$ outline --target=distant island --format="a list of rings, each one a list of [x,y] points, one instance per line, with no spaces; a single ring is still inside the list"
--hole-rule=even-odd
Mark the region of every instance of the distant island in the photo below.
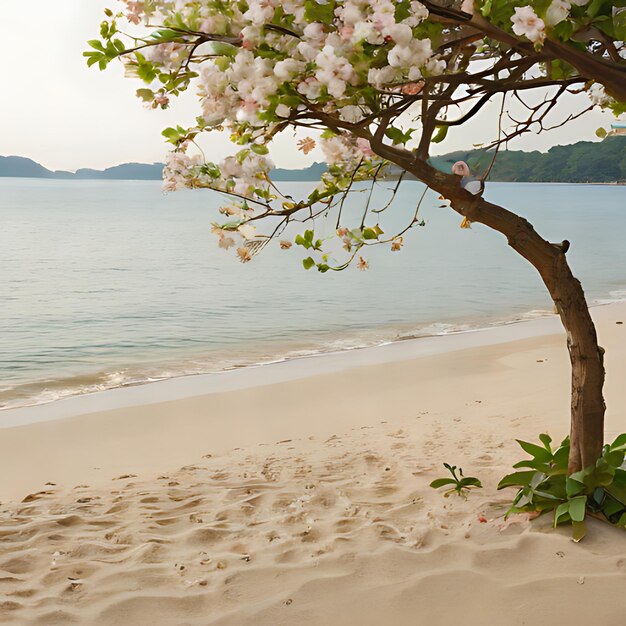
[[[601,142],[581,141],[573,144],[553,147],[548,152],[500,151],[489,177],[493,182],[557,182],[580,183],[626,183],[626,135],[608,136]],[[0,157],[0,177],[18,177],[79,180],[160,180],[163,167],[160,163],[149,164],[127,163],[101,170],[89,169],[80,169],[75,172],[49,170],[29,158],[14,156]],[[493,157],[492,151],[473,149],[432,157],[431,163],[440,170],[449,172],[452,164],[459,160],[466,161],[474,172],[480,174],[487,171]],[[276,169],[272,171],[272,179],[278,181],[316,181],[327,168],[324,163],[315,163],[305,169]]]
[[[75,172],[49,170],[31,159],[17,156],[0,156],[0,177],[8,177],[85,180],[161,180],[162,176],[163,164],[159,163],[148,164],[136,163],[126,163],[101,170],[89,169],[80,169]],[[282,169],[278,168],[272,171],[272,179],[279,181],[309,181],[318,180],[322,173],[326,171],[326,165],[322,163],[315,163],[304,169]]]

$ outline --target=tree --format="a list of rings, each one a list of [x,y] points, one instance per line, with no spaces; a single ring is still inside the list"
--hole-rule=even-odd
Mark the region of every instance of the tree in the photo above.
[[[429,160],[431,144],[442,141],[450,127],[471,123],[475,115],[494,98],[501,101],[499,137],[487,145],[493,161],[501,144],[524,133],[549,129],[549,117],[566,94],[587,91],[590,101],[577,113],[560,120],[559,125],[573,120],[594,106],[611,108],[616,114],[626,110],[626,9],[604,0],[526,0],[519,2],[484,0],[439,3],[408,0],[124,0],[125,10],[116,14],[109,10],[100,30],[101,40],[89,41],[88,63],[104,69],[113,58],[121,59],[128,74],[148,84],[136,93],[148,106],[164,108],[193,83],[199,84],[201,111],[195,127],[166,129],[163,134],[173,146],[164,171],[165,189],[207,188],[225,192],[235,199],[222,210],[229,220],[213,227],[222,248],[234,247],[244,263],[292,221],[309,222],[313,225],[295,238],[295,243],[311,251],[303,266],[321,271],[345,269],[353,259],[362,270],[368,266],[361,253],[371,245],[386,244],[396,251],[403,245],[403,233],[420,223],[417,212],[408,218],[407,228],[390,236],[383,233],[368,200],[359,228],[345,227],[344,200],[360,180],[375,183],[389,172],[400,172],[397,184],[410,174],[443,196],[463,219],[462,226],[478,221],[504,235],[509,245],[536,268],[548,289],[565,328],[572,369],[570,473],[594,464],[604,443],[603,356],[582,288],[567,263],[568,241],[557,244],[545,241],[525,219],[467,190],[462,167],[457,175],[436,170]],[[318,139],[329,167],[315,190],[303,201],[282,195],[270,179],[269,146],[276,135],[293,127],[321,133]],[[207,163],[195,147],[201,134],[226,130],[241,150],[217,163]],[[315,218],[333,213],[346,256],[338,261],[328,242],[315,236]],[[126,20],[137,27],[134,35],[122,34],[119,22]],[[317,139],[308,136],[298,143],[305,153],[314,147]],[[272,224],[271,235],[257,235],[256,223]],[[525,113],[507,113],[507,103],[513,103]],[[282,240],[281,246],[288,249],[293,242]]]

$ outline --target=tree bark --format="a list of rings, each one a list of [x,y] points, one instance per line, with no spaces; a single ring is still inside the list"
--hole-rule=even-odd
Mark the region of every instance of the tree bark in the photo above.
[[[455,211],[473,221],[485,224],[506,236],[509,245],[536,268],[551,296],[566,332],[571,365],[571,412],[569,474],[594,464],[601,454],[603,444],[605,407],[603,389],[605,374],[603,360],[604,351],[598,344],[595,326],[591,317],[581,284],[574,276],[567,261],[566,252],[570,243],[553,244],[542,238],[526,219],[480,198],[469,206],[464,198],[451,200]]]
[[[440,172],[408,151],[383,144],[370,134],[370,143],[376,153],[402,167],[449,200],[453,209],[472,222],[481,223],[503,234],[511,247],[535,267],[547,288],[559,314],[567,335],[567,344],[572,368],[571,389],[571,413],[569,474],[594,464],[601,454],[603,442],[605,405],[603,395],[604,375],[603,350],[598,344],[596,331],[581,284],[573,275],[565,256],[570,243],[554,244],[542,238],[527,220],[506,209],[467,192],[460,185],[460,177]]]

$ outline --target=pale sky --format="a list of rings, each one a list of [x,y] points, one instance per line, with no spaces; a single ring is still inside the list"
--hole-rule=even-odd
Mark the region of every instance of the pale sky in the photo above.
[[[163,128],[176,124],[191,125],[199,111],[194,89],[167,111],[146,110],[134,94],[141,85],[137,80],[123,78],[121,64],[113,63],[106,72],[87,68],[82,52],[87,49],[86,40],[97,37],[103,9],[108,6],[117,9],[116,0],[2,0],[2,13],[0,17],[0,53],[3,89],[0,98],[0,156],[17,155],[32,158],[50,169],[74,170],[81,167],[103,168],[125,162],[155,162],[163,160],[167,146],[160,134]],[[581,119],[543,135],[528,135],[510,144],[510,149],[545,150],[554,145],[572,143],[581,139],[596,140],[595,131],[600,126],[608,128],[612,119],[609,114],[594,111]],[[498,104],[493,104],[473,120],[471,127],[452,128],[446,140],[436,149],[438,153],[467,148],[496,137]],[[288,135],[276,141],[271,156],[279,167],[295,168],[307,165],[314,159],[322,160],[316,151],[307,156],[295,150],[293,137]],[[226,136],[215,135],[211,139],[207,159],[219,159],[234,150]],[[587,101],[585,95],[568,99],[558,113],[579,110]]]

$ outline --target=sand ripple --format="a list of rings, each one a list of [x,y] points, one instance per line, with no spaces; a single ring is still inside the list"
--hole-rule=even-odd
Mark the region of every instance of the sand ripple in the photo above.
[[[47,626],[57,624],[148,625],[269,624],[479,624],[581,623],[601,617],[604,626],[625,624],[623,590],[626,579],[626,551],[623,534],[597,523],[583,545],[574,546],[563,532],[548,532],[548,521],[529,522],[522,518],[503,525],[504,496],[488,488],[467,500],[443,498],[426,486],[439,472],[442,427],[437,416],[420,415],[422,436],[413,430],[414,417],[399,426],[385,423],[340,434],[323,441],[308,439],[282,442],[208,458],[159,477],[115,476],[104,491],[81,485],[67,492],[50,485],[16,503],[3,504],[0,511],[0,623]],[[498,444],[480,442],[488,458],[463,452],[471,432],[456,428],[457,452],[484,478],[505,471]]]

